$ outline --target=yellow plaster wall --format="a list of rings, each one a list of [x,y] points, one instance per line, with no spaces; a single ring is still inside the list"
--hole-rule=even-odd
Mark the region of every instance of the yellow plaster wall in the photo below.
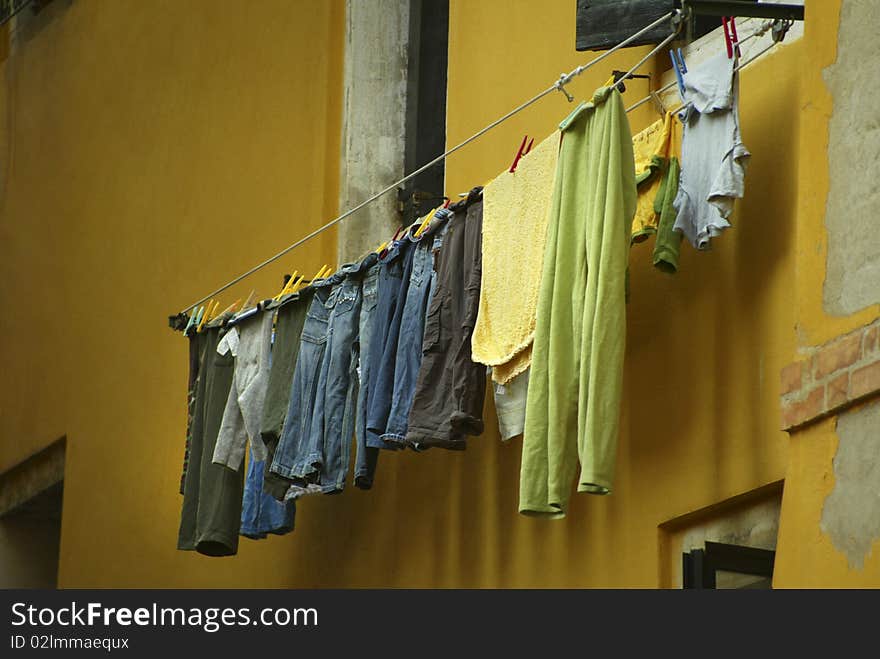
[[[828,152],[828,124],[834,109],[834,101],[823,79],[823,70],[836,61],[841,0],[822,1],[812,0],[806,3],[804,54],[801,69],[802,85],[800,151],[796,277],[796,326],[799,349],[816,346],[873,321],[880,313],[880,307],[875,305],[848,316],[832,316],[824,312],[822,292],[826,273],[827,235],[825,224],[826,201],[829,189]],[[839,444],[834,417],[793,434],[790,440],[790,463],[787,471],[780,524],[779,545],[774,582],[775,587],[880,587],[880,553],[876,542],[861,571],[849,569],[845,555],[834,548],[829,537],[820,530],[820,521],[825,500],[835,486],[833,462]]]
[[[658,525],[778,480],[786,474],[787,438],[778,429],[779,370],[795,357],[795,269],[800,105],[798,76],[803,67],[803,47],[788,45],[743,72],[741,111],[744,140],[754,154],[733,226],[706,255],[684,248],[680,274],[670,277],[650,267],[650,242],[633,249],[624,412],[615,493],[606,498],[575,495],[568,520],[552,522],[517,515],[519,443],[500,444],[491,404],[486,409],[488,431],[464,452],[383,454],[374,490],[302,501],[293,535],[242,544],[239,557],[217,560],[174,550],[180,501],[177,489],[185,423],[186,343],[165,327],[165,315],[332,217],[336,204],[343,23],[342,2],[232,4],[219,13],[208,3],[139,3],[130,1],[68,5],[4,63],[3,144],[12,153],[0,221],[0,299],[17,313],[0,315],[4,340],[0,466],[7,467],[63,433],[69,437],[60,581],[63,586],[656,586],[659,578]],[[451,1],[447,141],[456,143],[595,54],[574,52],[574,3]],[[545,137],[572,106],[555,94],[459,153],[447,165],[447,191],[452,197],[507,168],[524,133]],[[330,235],[253,280],[260,291],[276,287],[281,273],[294,267],[316,268],[336,251]],[[641,47],[613,56],[572,84],[570,91],[580,98],[647,51]],[[655,118],[647,105],[631,116],[634,133]],[[645,83],[634,80],[626,99],[642,98]]]
[[[290,549],[276,543],[231,562],[215,562],[174,551],[180,501],[177,489],[182,459],[185,419],[186,341],[168,329],[165,317],[332,217],[337,205],[344,3],[276,0],[253,3],[163,2],[115,1],[111,2],[54,2],[15,34],[18,44],[1,65],[2,203],[0,210],[0,288],[3,379],[0,414],[0,472],[64,434],[68,437],[60,573],[62,586],[276,585],[274,564],[284,561]],[[333,232],[220,298],[227,305],[254,286],[264,294],[280,286],[282,274],[297,266],[313,271],[336,254]]]

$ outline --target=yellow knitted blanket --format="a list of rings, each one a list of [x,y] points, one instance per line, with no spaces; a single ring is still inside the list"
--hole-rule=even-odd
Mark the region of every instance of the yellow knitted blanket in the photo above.
[[[502,385],[529,367],[536,320],[537,300],[542,269],[548,216],[556,169],[561,134],[557,130],[521,158],[514,173],[506,171],[485,186],[483,191],[482,274],[478,315],[472,338],[472,360],[492,367],[492,379]]]

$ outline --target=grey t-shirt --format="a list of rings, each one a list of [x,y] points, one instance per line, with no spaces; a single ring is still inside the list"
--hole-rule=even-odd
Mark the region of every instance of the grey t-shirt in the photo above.
[[[685,106],[679,113],[683,128],[680,186],[674,204],[677,214],[673,230],[684,234],[696,249],[709,249],[711,239],[730,226],[727,220],[733,209],[734,199],[743,197],[745,167],[750,155],[740,137],[738,110],[738,83],[735,71],[736,60],[728,57],[724,51],[684,75],[685,92],[683,98]]]
[[[260,425],[268,382],[272,324],[272,312],[264,312],[231,329],[221,340],[217,348],[219,354],[231,353],[235,359],[233,380],[222,419],[213,456],[213,462],[238,470],[242,465],[248,436],[251,442],[254,458],[261,461],[266,459],[266,448],[260,435]]]

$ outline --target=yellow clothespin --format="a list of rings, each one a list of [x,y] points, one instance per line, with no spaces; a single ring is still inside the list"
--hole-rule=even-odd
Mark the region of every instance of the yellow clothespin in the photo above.
[[[214,303],[213,299],[208,302],[205,308],[197,328],[196,332],[201,332],[205,324],[207,323],[209,315]]]
[[[426,229],[440,207],[437,207],[431,211],[426,215],[414,234],[416,238],[420,237]]]
[[[390,241],[385,241],[380,245],[373,251],[377,254],[381,254],[388,246]]]
[[[294,272],[284,285],[281,290],[273,299],[276,301],[280,300],[282,297],[288,293],[299,271],[294,271]]]
[[[235,302],[218,314],[218,316],[221,315],[234,312],[238,307],[241,301],[240,297],[239,299],[235,301]]]
[[[300,288],[305,278],[304,275],[300,275],[293,284],[290,289],[290,292],[293,293],[297,292]]]
[[[315,281],[323,278],[330,274],[331,270],[330,265],[324,264],[319,270],[312,278],[311,281]]]
[[[251,289],[251,290],[246,299],[244,303],[241,307],[242,312],[243,311],[249,308],[253,304],[255,295],[255,289]]]

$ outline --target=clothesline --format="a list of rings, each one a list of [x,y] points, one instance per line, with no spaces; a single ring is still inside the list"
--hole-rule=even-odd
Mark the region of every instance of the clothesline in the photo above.
[[[643,98],[627,108],[626,111],[628,113],[644,104],[652,99],[653,97],[671,89],[677,84],[677,80],[673,79],[670,83],[668,83],[649,95]],[[763,22],[761,27],[742,39],[736,42],[737,46],[741,45],[752,38],[761,36],[767,32],[773,25],[774,21],[768,21]],[[736,66],[734,70],[737,72],[773,48],[778,42],[774,40],[769,45]],[[787,26],[784,31],[787,31]]]
[[[412,172],[401,178],[277,253],[182,309],[180,313],[184,314],[243,280],[282,257],[294,249],[322,233],[388,193],[444,160],[449,156],[517,114],[555,91],[561,91],[570,102],[574,100],[564,86],[585,71],[666,21],[680,16],[681,12],[677,9],[664,15],[587,63],[579,66],[567,74],[562,74],[557,82],[477,132]],[[661,48],[670,42],[679,29],[677,25],[672,34],[628,72],[628,76]]]
[[[555,91],[561,91],[571,103],[574,99],[565,88],[573,79],[609,56],[667,20],[672,20],[680,15],[680,10],[674,10],[651,23],[592,60],[561,76],[554,84],[425,164],[366,199],[277,253],[182,309],[180,313],[184,314],[274,262],[296,248],[338,224],[358,211],[432,167],[518,113]],[[625,80],[677,36],[679,25],[672,32],[622,76],[620,80]],[[628,113],[652,99],[655,95],[670,89],[677,83],[673,81],[625,109]],[[769,45],[736,66],[735,71],[740,70],[773,48],[779,42],[774,40]],[[754,37],[763,35],[773,26],[773,21],[765,21],[761,27],[737,42],[739,46]]]

